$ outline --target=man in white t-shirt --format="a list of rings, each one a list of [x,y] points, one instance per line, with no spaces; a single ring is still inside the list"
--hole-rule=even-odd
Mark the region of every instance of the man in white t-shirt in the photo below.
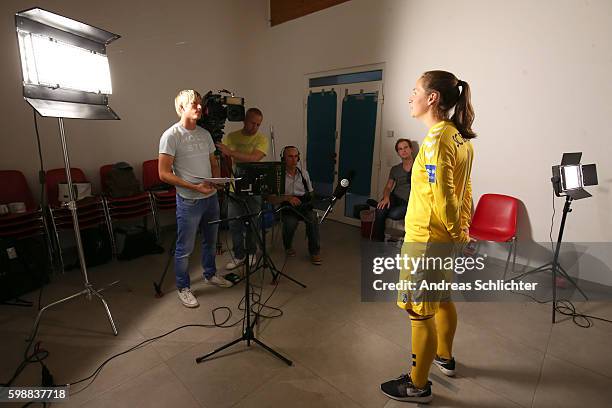
[[[292,257],[297,255],[293,247],[293,238],[300,220],[304,221],[308,243],[308,248],[311,260],[314,265],[322,265],[322,260],[320,254],[320,239],[318,217],[312,206],[312,201],[314,190],[307,169],[299,169],[300,153],[297,147],[289,145],[284,147],[281,152],[281,160],[285,166],[285,195],[268,197],[269,202],[289,204],[294,209],[284,209],[281,214],[283,243],[286,255]]]
[[[215,252],[218,224],[211,225],[207,222],[219,219],[219,205],[215,186],[202,180],[204,178],[219,177],[219,168],[214,154],[215,146],[209,132],[195,124],[202,114],[202,99],[199,93],[193,90],[182,90],[175,99],[175,108],[180,120],[162,134],[159,147],[159,177],[164,182],[176,186],[176,204],[177,238],[174,257],[175,263],[176,284],[179,298],[186,307],[197,307],[199,303],[191,291],[188,264],[193,249],[198,228],[202,237],[202,251],[201,264],[203,269],[204,281],[208,284],[229,288],[232,284],[216,273]]]

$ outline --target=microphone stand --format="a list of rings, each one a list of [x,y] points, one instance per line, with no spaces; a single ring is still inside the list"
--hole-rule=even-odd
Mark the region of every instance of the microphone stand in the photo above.
[[[249,273],[253,273],[261,269],[269,269],[273,277],[273,283],[277,280],[279,275],[287,278],[301,287],[306,288],[306,285],[286,274],[280,271],[275,265],[267,252],[266,245],[266,235],[265,226],[262,219],[264,211],[263,206],[264,204],[262,199],[261,209],[257,212],[248,213],[248,204],[243,200],[236,196],[236,193],[228,193],[228,197],[232,200],[236,200],[242,203],[247,211],[247,215],[232,217],[221,221],[226,221],[241,220],[242,217],[260,218],[261,228],[261,237],[256,227],[256,223],[252,222],[249,224],[247,229],[250,228],[256,239],[258,244],[262,251],[262,255],[259,259],[253,270],[249,272],[249,268],[245,272],[245,276],[237,280],[235,284],[239,283],[247,277]],[[280,208],[274,212],[277,213],[283,209]]]
[[[326,210],[325,211],[320,221],[319,220],[319,224],[322,224],[323,222],[331,211],[332,211],[334,205],[337,200],[337,198],[333,196],[332,197],[330,201],[330,204]]]
[[[343,178],[339,183],[333,193],[330,199],[330,203],[319,223],[321,225],[328,215],[332,210],[336,202],[342,198],[346,193],[350,184],[350,179]]]
[[[279,270],[276,267],[271,258],[267,253],[266,246],[266,230],[263,221],[263,215],[264,211],[263,206],[264,204],[262,199],[262,206],[261,213],[262,217],[261,228],[262,237],[257,236],[262,250],[262,255],[258,261],[253,272],[262,269],[269,269],[273,276],[272,284],[278,282],[278,276],[280,275],[287,278],[301,287],[306,288],[307,286],[295,279]],[[300,216],[305,222],[309,222],[305,217],[296,210],[291,208],[294,212]],[[281,206],[272,213],[276,214],[287,208]]]

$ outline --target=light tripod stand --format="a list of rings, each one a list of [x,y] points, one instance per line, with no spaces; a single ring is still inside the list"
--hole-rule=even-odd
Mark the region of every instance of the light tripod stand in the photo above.
[[[565,196],[565,203],[557,241],[552,261],[533,270],[528,271],[513,278],[517,279],[536,272],[551,270],[552,274],[552,289],[553,293],[552,308],[552,324],[556,322],[557,295],[556,284],[557,275],[560,275],[571,283],[587,301],[588,298],[566,271],[560,264],[559,259],[560,250],[567,217],[568,213],[572,211],[570,207],[572,201],[591,197],[591,194],[586,191],[584,187],[598,184],[597,172],[595,164],[590,164],[584,165],[580,163],[582,152],[574,152],[572,153],[563,153],[560,165],[552,166],[552,176],[551,180],[553,187],[554,194],[558,197]]]
[[[242,341],[246,341],[249,348],[252,341],[259,345],[290,366],[294,363],[271,348],[255,337],[254,326],[257,324],[258,316],[252,317],[250,297],[251,297],[250,274],[251,276],[250,261],[248,251],[246,251],[245,262],[245,316],[245,325],[242,335],[236,339],[218,348],[211,352],[197,358],[195,363],[200,363],[204,361],[208,358]],[[219,223],[226,221],[241,221],[247,231],[251,229],[254,217],[263,215],[260,213],[251,213],[249,214],[233,217],[223,220],[210,221],[210,224]],[[294,280],[295,282],[300,283]]]
[[[565,206],[564,204],[563,214],[560,226],[554,254],[552,262],[549,262],[539,267],[521,274],[511,279],[514,280],[519,279],[525,276],[539,272],[550,271],[552,272],[552,286],[553,296],[552,319],[552,323],[556,323],[556,315],[557,293],[556,289],[557,285],[557,275],[559,275],[571,283],[581,294],[586,301],[588,298],[559,262],[559,255],[568,212],[572,211],[570,207],[573,200],[571,196],[566,196]]]
[[[63,121],[64,118],[98,120],[119,120],[118,116],[108,105],[108,97],[112,92],[109,64],[106,47],[121,36],[102,29],[38,8],[32,8],[15,13],[15,25],[19,47],[22,76],[23,95],[28,104],[43,117],[51,117],[58,118],[59,130],[69,196],[67,206],[71,212],[78,257],[84,280],[84,290],[49,304],[42,308],[37,315],[29,340],[33,340],[43,313],[50,308],[83,295],[90,299],[95,296],[101,301],[104,307],[114,335],[117,335],[117,330],[107,303],[98,290],[94,288],[88,276],[79,227],[77,208]]]
[[[43,313],[50,308],[67,301],[85,295],[89,301],[94,296],[98,298],[102,303],[104,307],[114,335],[118,334],[111,312],[106,301],[100,292],[105,289],[96,290],[89,280],[82,243],[79,226],[77,207],[71,174],[69,158],[65,135],[63,118],[58,118],[59,128],[65,168],[66,178],[70,200],[67,205],[71,212],[78,257],[84,280],[84,289],[81,291],[47,305],[40,309],[35,321],[30,335],[28,341],[34,340],[39,323]],[[115,281],[106,287],[113,286],[120,281]]]

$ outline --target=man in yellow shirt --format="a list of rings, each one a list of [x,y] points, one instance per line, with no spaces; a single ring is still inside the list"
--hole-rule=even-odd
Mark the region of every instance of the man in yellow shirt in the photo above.
[[[222,153],[232,158],[232,162],[259,162],[268,152],[268,141],[266,136],[258,131],[263,119],[263,112],[257,108],[251,108],[246,111],[242,129],[228,134],[223,138],[222,143],[215,144]],[[247,254],[255,254],[256,250],[255,238],[251,231],[246,231],[241,221],[229,221],[230,232],[232,236],[233,254],[233,260],[226,265],[226,269],[231,270],[243,265]],[[259,210],[261,205],[261,196],[253,196],[245,199],[245,206],[232,200],[228,201],[228,217],[234,217]],[[254,263],[255,257],[250,260]]]

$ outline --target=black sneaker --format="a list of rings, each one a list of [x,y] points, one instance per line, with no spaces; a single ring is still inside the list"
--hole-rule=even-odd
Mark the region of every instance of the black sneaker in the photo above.
[[[417,388],[412,382],[409,374],[401,374],[398,378],[386,382],[380,385],[380,388],[383,394],[392,399],[406,402],[427,403],[433,400],[433,396],[431,390],[431,381],[427,382],[426,386],[422,389]]]
[[[440,357],[436,355],[434,359],[434,364],[439,368],[441,372],[447,376],[451,377],[455,375],[455,361],[453,357],[449,360]]]

